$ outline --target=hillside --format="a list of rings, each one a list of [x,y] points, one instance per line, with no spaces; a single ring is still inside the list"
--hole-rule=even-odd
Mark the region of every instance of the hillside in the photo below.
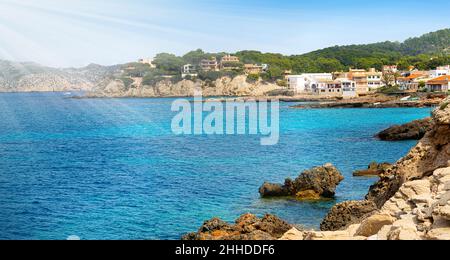
[[[442,63],[448,63],[450,52],[450,29],[445,29],[430,33],[418,37],[408,39],[402,43],[389,41],[371,44],[361,45],[337,46],[315,51],[307,54],[291,57],[294,61],[297,59],[302,60],[304,59],[315,60],[326,59],[339,62],[341,66],[348,67],[358,67],[363,68],[374,67],[381,68],[382,65],[391,64],[398,64],[405,69],[409,66],[415,66],[421,69],[430,69],[435,67],[436,62],[429,62],[432,57],[440,59]]]
[[[340,46],[336,46],[323,49],[300,55],[285,56],[280,54],[264,53],[256,51],[246,51],[238,52],[237,55],[244,63],[267,63],[271,65],[274,73],[279,73],[279,70],[292,69],[294,73],[311,72],[330,72],[349,69],[349,67],[366,69],[374,67],[380,70],[383,65],[398,64],[401,69],[406,69],[410,66],[414,66],[421,70],[431,69],[437,66],[450,63],[450,29],[444,29],[418,37],[409,39],[401,43],[388,41],[371,44]]]
[[[41,91],[59,91],[82,90],[91,90],[102,81],[110,77],[119,70],[120,66],[109,66],[91,65],[81,68],[75,68],[59,69],[42,66],[36,63],[24,62],[13,62],[0,60],[0,92],[18,92]]]
[[[288,56],[274,53],[262,53],[258,51],[241,51],[233,54],[240,58],[240,69],[224,72],[200,72],[197,78],[208,84],[214,82],[223,77],[233,78],[243,74],[242,67],[244,63],[265,63],[269,65],[269,70],[265,73],[260,75],[264,81],[273,82],[282,78],[285,70],[290,70],[294,73],[343,71],[351,67],[364,69],[373,68],[380,70],[383,65],[397,64],[400,69],[407,69],[410,65],[422,70],[432,69],[438,66],[450,64],[450,29],[444,29],[400,42],[392,42],[388,41],[371,44],[340,46],[330,47],[305,54]],[[137,88],[143,86],[154,86],[162,81],[167,81],[167,75],[172,76],[171,83],[175,84],[181,81],[180,67],[186,64],[197,64],[203,59],[208,59],[214,56],[219,60],[226,53],[207,53],[200,49],[188,53],[180,57],[169,53],[163,53],[156,55],[154,61],[156,69],[144,64],[134,63],[112,66],[90,65],[83,68],[57,69],[43,66],[33,63],[20,63],[0,60],[0,92],[21,91],[56,91],[79,90],[101,90],[102,86],[107,86],[111,79],[122,81],[126,88]]]

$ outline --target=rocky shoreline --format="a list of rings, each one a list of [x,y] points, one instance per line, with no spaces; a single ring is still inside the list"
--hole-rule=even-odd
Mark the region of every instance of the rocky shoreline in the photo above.
[[[357,98],[349,100],[340,100],[328,102],[323,102],[308,104],[304,104],[293,106],[290,108],[303,109],[319,109],[342,108],[387,108],[416,107],[420,108],[427,107],[434,107],[438,106],[446,97],[442,95],[426,95],[421,97],[417,100],[411,101],[406,101],[394,96],[389,96],[378,94],[370,96]]]
[[[255,217],[245,217],[253,220],[248,222],[242,220],[242,216],[232,229],[234,236],[222,236],[223,232],[221,225],[215,225],[212,231],[203,227],[197,232],[185,237],[185,239],[207,240],[212,239],[239,239],[266,240],[272,239],[291,240],[450,240],[450,106],[442,105],[433,111],[431,127],[425,135],[411,151],[393,166],[384,168],[378,165],[368,170],[376,170],[380,180],[371,187],[364,201],[349,201],[337,204],[330,211],[321,224],[321,231],[304,230],[290,225],[274,216],[269,217],[278,220],[269,222],[278,227],[265,228],[264,222]],[[288,195],[298,195],[298,189],[291,192],[294,185],[286,185],[298,182],[304,174],[297,179],[284,185],[276,184],[263,184],[261,195]],[[270,230],[280,230],[287,229],[289,225],[292,228],[281,236],[277,233],[271,233]],[[259,235],[245,236],[257,231]],[[448,97],[443,103],[447,105],[450,101]],[[225,231],[229,231],[231,227],[227,226]]]
[[[433,122],[431,118],[424,118],[426,119],[416,120],[406,124],[393,126],[377,134],[376,137],[384,141],[392,141],[413,140],[418,140],[422,139],[425,135],[432,127],[432,122]]]

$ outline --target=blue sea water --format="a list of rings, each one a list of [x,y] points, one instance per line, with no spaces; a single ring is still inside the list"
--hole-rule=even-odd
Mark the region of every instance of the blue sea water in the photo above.
[[[352,178],[352,170],[364,168],[372,161],[394,162],[407,153],[416,142],[383,142],[372,137],[375,133],[393,124],[403,123],[428,116],[431,109],[404,108],[394,109],[348,109],[304,110],[290,109],[288,102],[281,105],[281,130],[280,143],[275,146],[260,146],[260,136],[174,136],[170,127],[174,114],[170,109],[173,99],[71,99],[56,93],[29,93],[25,94],[0,94],[0,239],[65,239],[72,234],[85,239],[177,239],[185,233],[197,230],[204,220],[217,216],[231,222],[243,213],[251,212],[260,215],[272,213],[292,222],[316,229],[329,209],[337,202],[363,198],[375,178]],[[303,170],[327,162],[335,164],[345,175],[345,179],[338,188],[336,200],[310,203],[286,199],[260,199],[257,188],[265,181],[282,182],[287,177],[295,177]]]

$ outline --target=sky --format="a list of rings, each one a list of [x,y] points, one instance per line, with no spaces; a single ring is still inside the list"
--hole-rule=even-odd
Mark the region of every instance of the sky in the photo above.
[[[94,63],[105,65],[124,63],[143,58],[152,57],[159,52],[167,52],[179,55],[199,48],[211,52],[223,51],[232,53],[241,50],[254,50],[287,54],[300,54],[330,46],[369,43],[389,40],[400,41],[429,32],[450,27],[450,0],[397,0],[393,1],[381,0],[372,1],[352,0],[323,0],[319,1],[285,0],[114,0],[0,0],[0,59],[37,62],[44,65],[58,67],[79,67]]]

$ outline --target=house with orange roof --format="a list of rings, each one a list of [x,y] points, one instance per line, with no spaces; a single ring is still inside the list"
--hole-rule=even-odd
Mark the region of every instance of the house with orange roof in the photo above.
[[[397,83],[398,83],[400,89],[404,91],[417,92],[419,89],[420,82],[426,82],[429,76],[428,73],[424,72],[415,72],[403,77],[399,78]]]
[[[426,84],[426,87],[429,91],[434,92],[448,92],[450,89],[450,75],[445,75],[438,77],[428,81]]]

